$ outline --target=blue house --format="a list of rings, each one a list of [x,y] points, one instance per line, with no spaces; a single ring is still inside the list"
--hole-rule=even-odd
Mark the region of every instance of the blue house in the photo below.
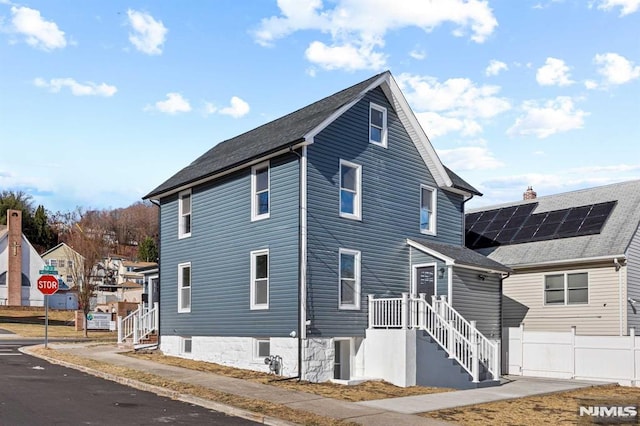
[[[510,269],[464,247],[464,203],[479,192],[442,164],[390,72],[384,72],[296,111],[215,146],[145,196],[160,204],[160,348],[165,354],[266,371],[317,382],[331,380],[347,383],[366,378],[381,378],[402,386],[419,384],[473,387],[487,381],[495,383],[499,373],[500,303],[501,279]]]

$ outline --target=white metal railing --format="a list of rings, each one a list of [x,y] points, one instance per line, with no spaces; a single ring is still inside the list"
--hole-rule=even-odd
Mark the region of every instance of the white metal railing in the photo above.
[[[434,297],[431,305],[426,301],[424,293],[417,297],[410,297],[407,293],[403,293],[401,298],[388,298],[374,299],[374,295],[369,295],[369,328],[415,328],[427,331],[434,340],[447,351],[449,357],[454,359],[471,375],[474,382],[479,382],[480,370],[480,361],[484,364],[493,379],[498,379],[500,362],[499,357],[500,350],[499,345],[490,341],[481,333],[477,330],[475,321],[470,322],[465,319],[442,298],[436,302]]]
[[[441,296],[439,300],[434,296],[432,296],[432,305],[446,321],[453,321],[454,325],[467,340],[471,341],[475,339],[477,343],[479,360],[482,361],[489,372],[494,378],[498,378],[500,370],[500,352],[499,343],[490,341],[487,337],[477,330],[475,321],[468,321],[446,301],[445,297]]]
[[[137,344],[151,333],[157,331],[159,322],[159,309],[157,301],[151,309],[141,307],[125,317],[118,317],[118,343],[123,343],[127,338],[132,338],[133,344]]]

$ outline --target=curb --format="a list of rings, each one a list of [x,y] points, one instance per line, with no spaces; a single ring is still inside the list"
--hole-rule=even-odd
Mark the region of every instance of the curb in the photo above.
[[[20,347],[19,351],[28,355],[45,360],[51,363],[78,370],[91,375],[140,390],[150,392],[160,396],[167,397],[172,399],[199,406],[226,414],[242,418],[267,425],[274,426],[293,426],[297,424],[273,417],[264,415],[239,408],[229,405],[198,397],[193,396],[135,380],[121,377],[113,374],[104,372],[51,357],[45,355],[33,353],[30,349],[44,346],[42,345]]]

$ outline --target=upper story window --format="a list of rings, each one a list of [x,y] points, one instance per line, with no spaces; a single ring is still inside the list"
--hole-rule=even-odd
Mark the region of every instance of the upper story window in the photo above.
[[[369,129],[369,139],[371,143],[385,147],[387,147],[387,109],[381,106],[371,103],[370,106]]]
[[[56,259],[50,259],[49,262],[49,266],[52,266],[57,267],[58,265],[58,260]]]
[[[179,226],[178,237],[181,238],[189,237],[191,235],[192,213],[192,195],[190,190],[180,193],[179,198]]]
[[[340,165],[340,216],[348,218],[361,220],[361,166],[356,164],[341,160]]]
[[[268,218],[270,214],[270,173],[269,162],[265,163],[262,163],[252,167],[252,196],[251,207],[252,211],[251,218],[252,221]]]
[[[588,304],[588,272],[581,273],[565,273],[549,275],[545,275],[545,304],[548,305]]]
[[[427,234],[435,234],[436,226],[435,214],[436,210],[436,193],[435,189],[427,186],[421,185],[420,206],[420,232]]]
[[[360,309],[360,252],[355,250],[339,249],[339,286],[338,290],[339,296],[339,309]]]
[[[250,309],[269,309],[269,251],[266,250],[251,251],[251,268]]]
[[[183,263],[178,265],[178,312],[191,312],[191,263],[189,262],[187,263]]]

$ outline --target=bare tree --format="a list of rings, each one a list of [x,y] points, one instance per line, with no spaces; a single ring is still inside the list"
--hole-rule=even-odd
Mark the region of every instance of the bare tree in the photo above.
[[[87,338],[87,316],[91,309],[91,301],[95,297],[98,284],[97,278],[99,266],[108,255],[112,246],[112,242],[108,231],[101,226],[100,221],[96,221],[96,212],[82,212],[79,208],[76,213],[78,217],[74,225],[68,229],[64,236],[65,242],[75,251],[68,254],[73,258],[73,264],[66,269],[71,272],[73,280],[76,284],[76,289],[78,297],[79,309],[83,311],[84,317],[84,334]]]

